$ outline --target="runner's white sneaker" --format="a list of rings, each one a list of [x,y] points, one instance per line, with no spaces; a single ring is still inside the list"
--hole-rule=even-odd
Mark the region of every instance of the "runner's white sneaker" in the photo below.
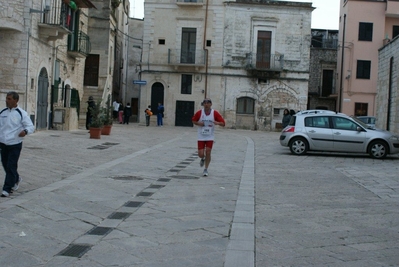
[[[208,176],[208,172],[207,169],[204,169],[203,174],[203,176]]]

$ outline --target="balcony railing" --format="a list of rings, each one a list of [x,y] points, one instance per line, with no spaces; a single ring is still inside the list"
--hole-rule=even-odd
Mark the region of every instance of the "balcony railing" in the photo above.
[[[176,0],[176,4],[178,5],[185,6],[203,6],[204,1],[202,0]]]
[[[168,64],[172,65],[185,66],[204,66],[205,64],[205,50],[186,51],[179,49],[169,49],[168,52]]]
[[[247,54],[247,64],[246,68],[249,69],[277,71],[279,71],[283,70],[284,64],[284,55],[280,54],[272,54],[268,55],[262,54],[251,53]]]
[[[91,50],[91,46],[90,39],[88,35],[81,31],[79,31],[77,35],[73,33],[68,36],[68,54],[73,57],[78,58],[83,58],[88,56]]]
[[[62,39],[65,35],[71,33],[68,29],[68,25],[67,8],[66,4],[62,1],[57,0],[53,0],[50,6],[46,7],[42,16],[39,24],[40,32],[40,37],[48,38],[52,40],[57,39]]]

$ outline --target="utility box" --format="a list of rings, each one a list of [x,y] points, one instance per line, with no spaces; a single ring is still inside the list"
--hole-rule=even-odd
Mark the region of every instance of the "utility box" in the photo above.
[[[73,130],[77,130],[78,128],[78,116],[76,108],[56,107],[55,108],[53,114],[53,128],[56,130],[68,131]]]

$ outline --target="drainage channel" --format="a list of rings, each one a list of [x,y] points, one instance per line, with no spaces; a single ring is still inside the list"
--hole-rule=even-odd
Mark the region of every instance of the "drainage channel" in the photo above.
[[[174,179],[199,179],[199,176],[181,176],[177,174],[188,166],[198,158],[197,153],[194,153],[186,159],[182,161],[172,168],[167,171],[167,177],[157,179],[155,183],[151,184],[140,192],[134,196],[136,197],[140,197],[140,199],[151,196],[156,193],[154,189],[160,190],[167,185],[158,183],[166,183]],[[72,243],[64,249],[54,256],[66,256],[80,258],[85,254],[92,248],[93,244],[74,244]],[[121,222],[129,217],[143,205],[144,205],[146,201],[137,201],[133,200],[127,202],[121,206],[126,207],[135,208],[130,212],[119,212],[115,211],[108,216],[107,219],[121,220]],[[104,237],[113,231],[114,227],[107,227],[95,226],[87,232],[86,231],[85,235],[95,235]],[[130,176],[120,176],[118,177],[114,177],[114,179],[119,180],[144,180],[140,177]],[[100,146],[105,146],[116,145],[117,143],[105,143]],[[88,149],[104,149],[106,148],[100,148],[97,145],[96,148],[93,147]],[[149,189],[152,192],[145,191]]]

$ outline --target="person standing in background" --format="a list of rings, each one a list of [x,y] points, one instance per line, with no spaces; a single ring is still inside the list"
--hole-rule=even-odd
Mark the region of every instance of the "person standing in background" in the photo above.
[[[158,112],[157,115],[157,126],[163,126],[164,109],[164,106],[160,103],[158,103],[157,112]]]
[[[283,129],[288,125],[291,119],[290,111],[288,109],[284,109],[284,112],[282,121],[282,125]]]
[[[2,197],[7,197],[14,191],[18,190],[21,180],[22,180],[17,170],[18,166],[18,162],[22,148],[22,141],[25,136],[34,132],[34,126],[26,111],[18,107],[19,94],[13,91],[6,94],[6,105],[7,107],[0,111],[0,140],[1,158],[2,164],[6,174],[1,196]]]
[[[145,111],[146,125],[147,126],[149,126],[150,122],[150,117],[152,114],[151,107],[149,104],[148,106],[145,110],[144,113]]]
[[[113,118],[116,119],[118,118],[119,104],[116,100],[114,100],[113,105]]]
[[[123,111],[124,121],[123,119],[123,124],[129,124],[129,121],[130,117],[132,114],[130,103],[127,103],[127,104],[124,109]]]
[[[123,124],[123,112],[124,108],[122,102],[119,103],[118,112],[118,120],[120,124]]]

